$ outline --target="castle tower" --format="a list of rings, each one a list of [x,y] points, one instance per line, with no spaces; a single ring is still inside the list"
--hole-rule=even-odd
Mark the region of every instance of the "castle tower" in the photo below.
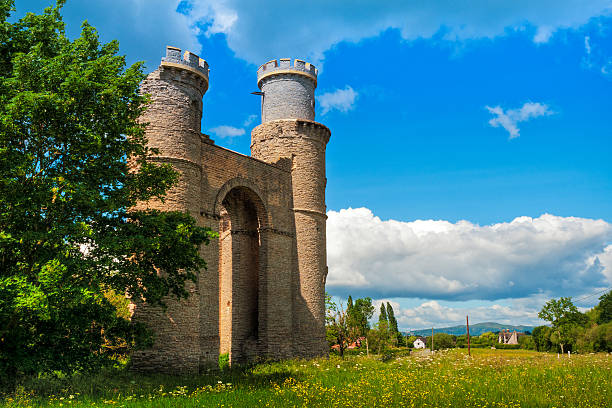
[[[154,208],[189,212],[194,218],[199,219],[202,170],[201,155],[202,143],[208,141],[207,136],[201,134],[202,98],[208,88],[208,63],[189,51],[182,54],[180,48],[168,47],[159,67],[146,78],[141,85],[141,93],[151,95],[151,103],[141,118],[142,122],[148,123],[146,133],[150,147],[158,149],[160,153],[149,160],[162,163],[170,163],[180,174],[179,182],[168,193],[164,203],[154,201],[142,204],[141,208]],[[198,319],[199,314],[198,286],[191,283],[186,288],[190,293],[189,299],[178,301],[173,298],[167,300],[168,307],[166,311],[143,304],[135,304],[133,319],[145,323],[155,330],[155,343],[151,349],[137,352],[133,356],[134,368],[142,370],[160,370],[174,372],[197,372],[200,352]]]
[[[331,134],[327,127],[314,121],[314,92],[317,85],[317,69],[312,65],[300,60],[281,59],[268,62],[258,68],[258,85],[262,93],[262,123],[252,131],[251,153],[253,157],[269,163],[276,163],[283,159],[291,159],[291,177],[293,196],[292,214],[295,223],[296,251],[297,258],[293,278],[293,343],[296,356],[308,357],[327,354],[325,335],[325,281],[327,273],[326,255],[325,150]]]

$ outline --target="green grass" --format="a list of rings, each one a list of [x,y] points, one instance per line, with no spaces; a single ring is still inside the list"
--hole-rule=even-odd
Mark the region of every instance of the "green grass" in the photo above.
[[[86,407],[95,406],[140,407],[150,406],[161,407],[251,407],[255,406],[288,407],[296,406],[353,407],[595,407],[612,406],[612,355],[606,354],[564,356],[558,359],[557,355],[517,350],[473,350],[472,359],[466,356],[467,350],[459,349],[436,353],[433,357],[426,354],[400,357],[384,362],[375,357],[349,356],[342,360],[337,357],[307,361],[299,360],[262,364],[246,369],[234,369],[190,377],[144,376],[118,369],[106,371],[94,376],[80,376],[62,380],[41,379],[24,383],[17,393],[5,398],[0,406]]]

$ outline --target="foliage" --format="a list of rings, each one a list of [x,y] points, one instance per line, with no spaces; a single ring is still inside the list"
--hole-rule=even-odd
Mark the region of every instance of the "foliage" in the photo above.
[[[386,307],[389,325],[389,329],[391,341],[395,346],[402,347],[406,345],[404,336],[399,332],[398,324],[394,314],[394,310],[388,301]]]
[[[578,310],[569,297],[562,297],[558,299],[560,300],[552,299],[546,303],[538,314],[539,318],[550,322],[555,328],[565,324],[585,322],[583,316]]]
[[[386,308],[384,303],[385,302],[381,303],[379,317],[379,324],[383,323],[384,324],[388,327],[388,320]]]
[[[344,351],[346,347],[346,343],[349,339],[348,335],[347,316],[347,312],[343,309],[342,304],[338,305],[335,303],[330,295],[326,293],[326,338],[330,346],[338,345],[339,346],[338,350],[341,357],[344,357]]]
[[[381,355],[386,353],[389,348],[391,347],[388,328],[384,322],[380,322],[374,325],[376,326],[369,331],[367,337],[370,349],[376,352]]]
[[[224,370],[229,369],[229,353],[223,353],[219,355],[218,364],[219,362],[219,368],[220,370]]]
[[[549,337],[551,344],[559,346],[561,353],[565,353],[565,346],[571,347],[575,341],[581,325],[583,325],[589,320],[586,316],[578,311],[578,310],[569,297],[562,297],[558,300],[554,299],[549,300],[538,314],[539,318],[549,321],[552,325],[553,329]]]
[[[383,302],[380,307],[379,320],[374,329],[369,330],[367,338],[371,348],[380,354],[384,354],[389,348],[395,346],[395,338],[393,335],[389,320],[385,303]]]
[[[478,336],[478,343],[483,344],[481,345],[489,347],[493,346],[497,346],[499,344],[498,342],[499,336],[496,334],[492,332],[486,332]]]
[[[386,363],[375,357],[352,356],[341,359],[334,357],[306,361],[298,360],[271,363],[195,376],[145,376],[119,369],[107,370],[92,376],[79,375],[69,379],[44,377],[21,384],[20,391],[0,400],[0,406],[71,406],[76,408],[97,406],[152,407],[253,407],[257,406],[284,407],[504,407],[605,407],[612,399],[612,374],[609,357],[604,354],[567,356],[557,359],[556,355],[519,350],[475,349],[467,360],[467,350],[455,350],[428,355],[401,356]]]
[[[534,339],[532,335],[525,335],[523,336],[519,336],[518,338],[518,342],[520,346],[521,349],[530,350],[535,350],[535,344]]]
[[[612,290],[607,293],[603,295],[599,298],[600,300],[598,307],[599,311],[599,316],[597,316],[597,323],[602,324],[612,322]]]
[[[63,1],[38,16],[31,13],[12,23],[13,0],[0,0],[0,322],[0,371],[5,379],[24,374],[94,369],[109,361],[120,342],[133,347],[144,342],[142,327],[130,324],[117,309],[118,303],[106,294],[126,294],[133,299],[161,305],[165,296],[186,297],[185,283],[195,280],[197,271],[205,266],[197,248],[211,237],[210,231],[196,226],[194,218],[184,213],[133,210],[138,201],[161,200],[178,178],[170,166],[150,163],[146,158],[154,152],[147,148],[143,124],[137,121],[146,106],[146,97],[139,94],[138,87],[144,77],[141,63],[125,68],[125,57],[117,55],[118,42],[100,43],[95,29],[85,22],[79,37],[72,41],[66,36],[60,12]]]
[[[456,343],[456,336],[445,333],[435,333],[433,337],[434,350],[441,350],[445,349],[454,348]],[[431,349],[431,341],[432,337],[430,336],[426,338],[426,347]]]
[[[534,341],[535,345],[537,351],[542,351],[542,352],[550,350],[552,345],[550,341],[550,332],[553,330],[548,326],[539,326],[534,328],[532,332],[532,337]]]
[[[408,347],[412,348],[414,347],[414,343],[417,339],[419,337],[412,335],[410,336],[408,336],[406,340],[407,346]]]
[[[372,304],[372,299],[369,297],[357,299],[353,304],[352,298],[349,295],[349,299],[347,303],[347,324],[349,329],[350,337],[354,339],[367,335],[368,331],[370,330],[369,321],[373,315],[374,311],[374,307]]]

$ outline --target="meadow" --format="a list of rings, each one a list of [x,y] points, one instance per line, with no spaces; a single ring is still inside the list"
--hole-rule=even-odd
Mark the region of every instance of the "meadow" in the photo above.
[[[612,407],[612,354],[592,354],[565,356],[521,350],[498,350],[476,349],[469,358],[465,349],[455,349],[434,353],[415,353],[384,361],[378,356],[352,355],[343,359],[333,356],[328,359],[300,360],[261,364],[247,368],[226,370],[190,377],[146,376],[135,374],[121,368],[110,369],[92,376],[78,376],[68,379],[37,379],[23,383],[14,394],[4,397],[0,405],[4,407],[79,407],[102,406],[125,407],[255,407],[483,407]]]

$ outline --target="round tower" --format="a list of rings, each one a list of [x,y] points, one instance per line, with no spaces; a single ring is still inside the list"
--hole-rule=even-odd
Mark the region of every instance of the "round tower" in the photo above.
[[[158,68],[147,76],[140,86],[141,93],[150,95],[150,102],[140,120],[147,124],[146,131],[149,147],[157,149],[157,153],[148,159],[153,162],[168,163],[179,173],[179,181],[167,194],[163,203],[158,200],[138,204],[137,209],[147,208],[188,212],[197,219],[200,212],[200,193],[202,172],[201,147],[207,137],[201,133],[202,99],[208,88],[208,63],[189,51],[182,54],[179,48],[167,47],[166,54]],[[188,283],[186,289],[191,293],[188,299],[178,301],[172,297],[166,300],[167,310],[138,303],[134,305],[133,320],[144,323],[155,332],[155,341],[151,349],[136,351],[132,357],[133,366],[137,370],[188,373],[197,373],[200,359],[200,343],[198,322],[199,316],[199,303],[196,284]]]
[[[331,134],[327,127],[314,121],[314,91],[317,85],[317,69],[312,65],[300,60],[281,59],[268,62],[258,69],[258,85],[262,93],[262,123],[252,131],[251,153],[253,157],[271,163],[282,163],[289,159],[291,163],[291,174],[293,194],[293,206],[292,211],[295,223],[296,256],[294,260],[294,297],[293,301],[294,347],[298,356],[308,357],[327,354],[325,335],[325,281],[327,274],[326,251],[325,150]]]
[[[290,59],[280,59],[279,61],[273,60],[259,67],[258,72],[258,85],[262,92],[262,123],[279,119],[301,119],[314,120],[314,110],[315,104],[314,93],[317,83],[317,70],[314,65],[296,59],[292,65]]]
[[[164,207],[189,212],[194,216],[199,215],[200,204],[201,152],[201,143],[206,137],[201,134],[202,106],[202,99],[208,88],[208,63],[187,50],[183,55],[179,48],[167,46],[166,55],[161,61],[159,68],[147,76],[141,85],[141,93],[150,95],[151,102],[141,119],[144,122],[148,123],[146,131],[149,146],[159,150],[159,154],[151,160],[170,163],[181,173],[179,184],[168,193]]]

